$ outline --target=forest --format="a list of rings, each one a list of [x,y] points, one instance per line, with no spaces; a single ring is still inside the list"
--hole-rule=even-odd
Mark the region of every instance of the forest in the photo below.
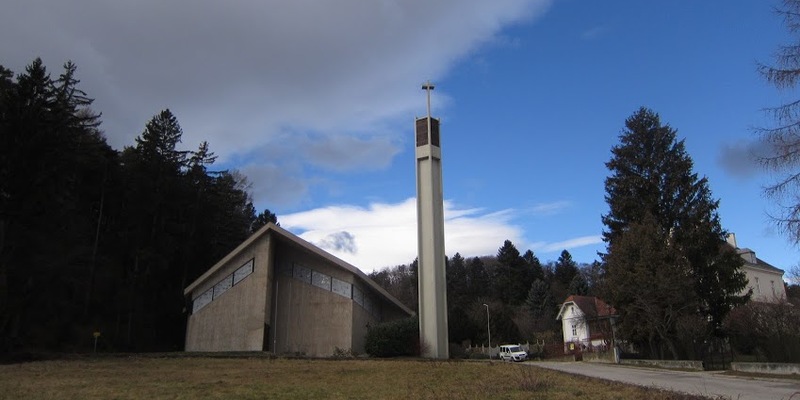
[[[0,354],[23,351],[91,351],[95,332],[99,332],[99,348],[105,351],[150,351],[183,350],[187,306],[182,289],[260,226],[276,217],[267,210],[257,214],[251,202],[246,177],[235,171],[216,171],[210,168],[216,159],[207,142],[194,151],[179,151],[182,131],[176,116],[166,109],[155,114],[132,144],[119,151],[108,146],[101,127],[101,115],[91,108],[92,99],[79,88],[75,64],[67,62],[57,76],[51,75],[38,58],[17,75],[0,65]]]

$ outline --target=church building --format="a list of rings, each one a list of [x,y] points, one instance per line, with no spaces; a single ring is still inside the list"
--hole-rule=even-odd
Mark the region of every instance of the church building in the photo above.
[[[251,236],[186,288],[183,293],[191,300],[192,307],[188,316],[185,351],[268,351],[278,354],[299,354],[317,357],[331,356],[337,349],[364,353],[365,337],[369,326],[382,322],[413,316],[413,312],[365,275],[362,271],[271,222]]]

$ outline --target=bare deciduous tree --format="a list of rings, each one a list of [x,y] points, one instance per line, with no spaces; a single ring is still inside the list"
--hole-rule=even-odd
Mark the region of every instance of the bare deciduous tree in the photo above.
[[[778,213],[770,216],[795,244],[800,243],[800,99],[766,109],[767,114],[774,120],[775,126],[756,129],[770,149],[768,153],[756,156],[763,166],[776,175],[776,180],[765,187],[765,193],[774,200],[779,209]],[[780,46],[772,64],[758,64],[758,72],[771,84],[784,92],[791,92],[795,90],[800,79],[800,19],[800,0],[784,0],[782,6],[776,9],[790,33],[794,34],[793,43]]]

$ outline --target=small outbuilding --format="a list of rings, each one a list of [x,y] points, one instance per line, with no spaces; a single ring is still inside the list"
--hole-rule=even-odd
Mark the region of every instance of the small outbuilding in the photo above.
[[[359,269],[341,260],[271,222],[251,236],[186,288],[183,293],[191,300],[191,309],[188,318],[185,351],[268,351],[278,354],[301,354],[311,356],[330,356],[338,349],[360,353],[364,352],[365,337],[369,326],[377,323],[413,316],[413,312],[369,278]]]

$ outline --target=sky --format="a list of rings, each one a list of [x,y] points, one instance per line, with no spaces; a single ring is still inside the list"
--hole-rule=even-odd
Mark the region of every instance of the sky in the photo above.
[[[787,272],[800,262],[800,252],[769,220],[776,207],[761,188],[775,180],[748,157],[758,145],[754,128],[771,124],[763,109],[797,98],[797,92],[775,90],[757,72],[758,62],[770,63],[780,45],[792,43],[772,0],[745,0],[728,2],[528,0],[390,0],[197,1],[8,0],[0,14],[0,64],[17,72],[39,56],[55,77],[68,59],[77,64],[80,87],[96,100],[92,108],[102,113],[102,128],[112,148],[130,146],[152,116],[169,107],[183,127],[182,149],[193,150],[204,140],[219,158],[212,169],[237,169],[248,177],[255,208],[275,211],[281,226],[367,272],[411,262],[416,256],[414,119],[427,113],[423,82],[432,81],[431,113],[441,120],[446,254],[467,257],[493,255],[509,239],[521,253],[531,249],[542,262],[553,261],[566,249],[578,263],[591,263],[604,251],[601,216],[608,212],[604,186],[612,146],[617,145],[626,119],[642,106],[650,108],[678,132],[698,174],[707,177],[725,230],[735,233],[739,247],[754,249],[758,257]]]

